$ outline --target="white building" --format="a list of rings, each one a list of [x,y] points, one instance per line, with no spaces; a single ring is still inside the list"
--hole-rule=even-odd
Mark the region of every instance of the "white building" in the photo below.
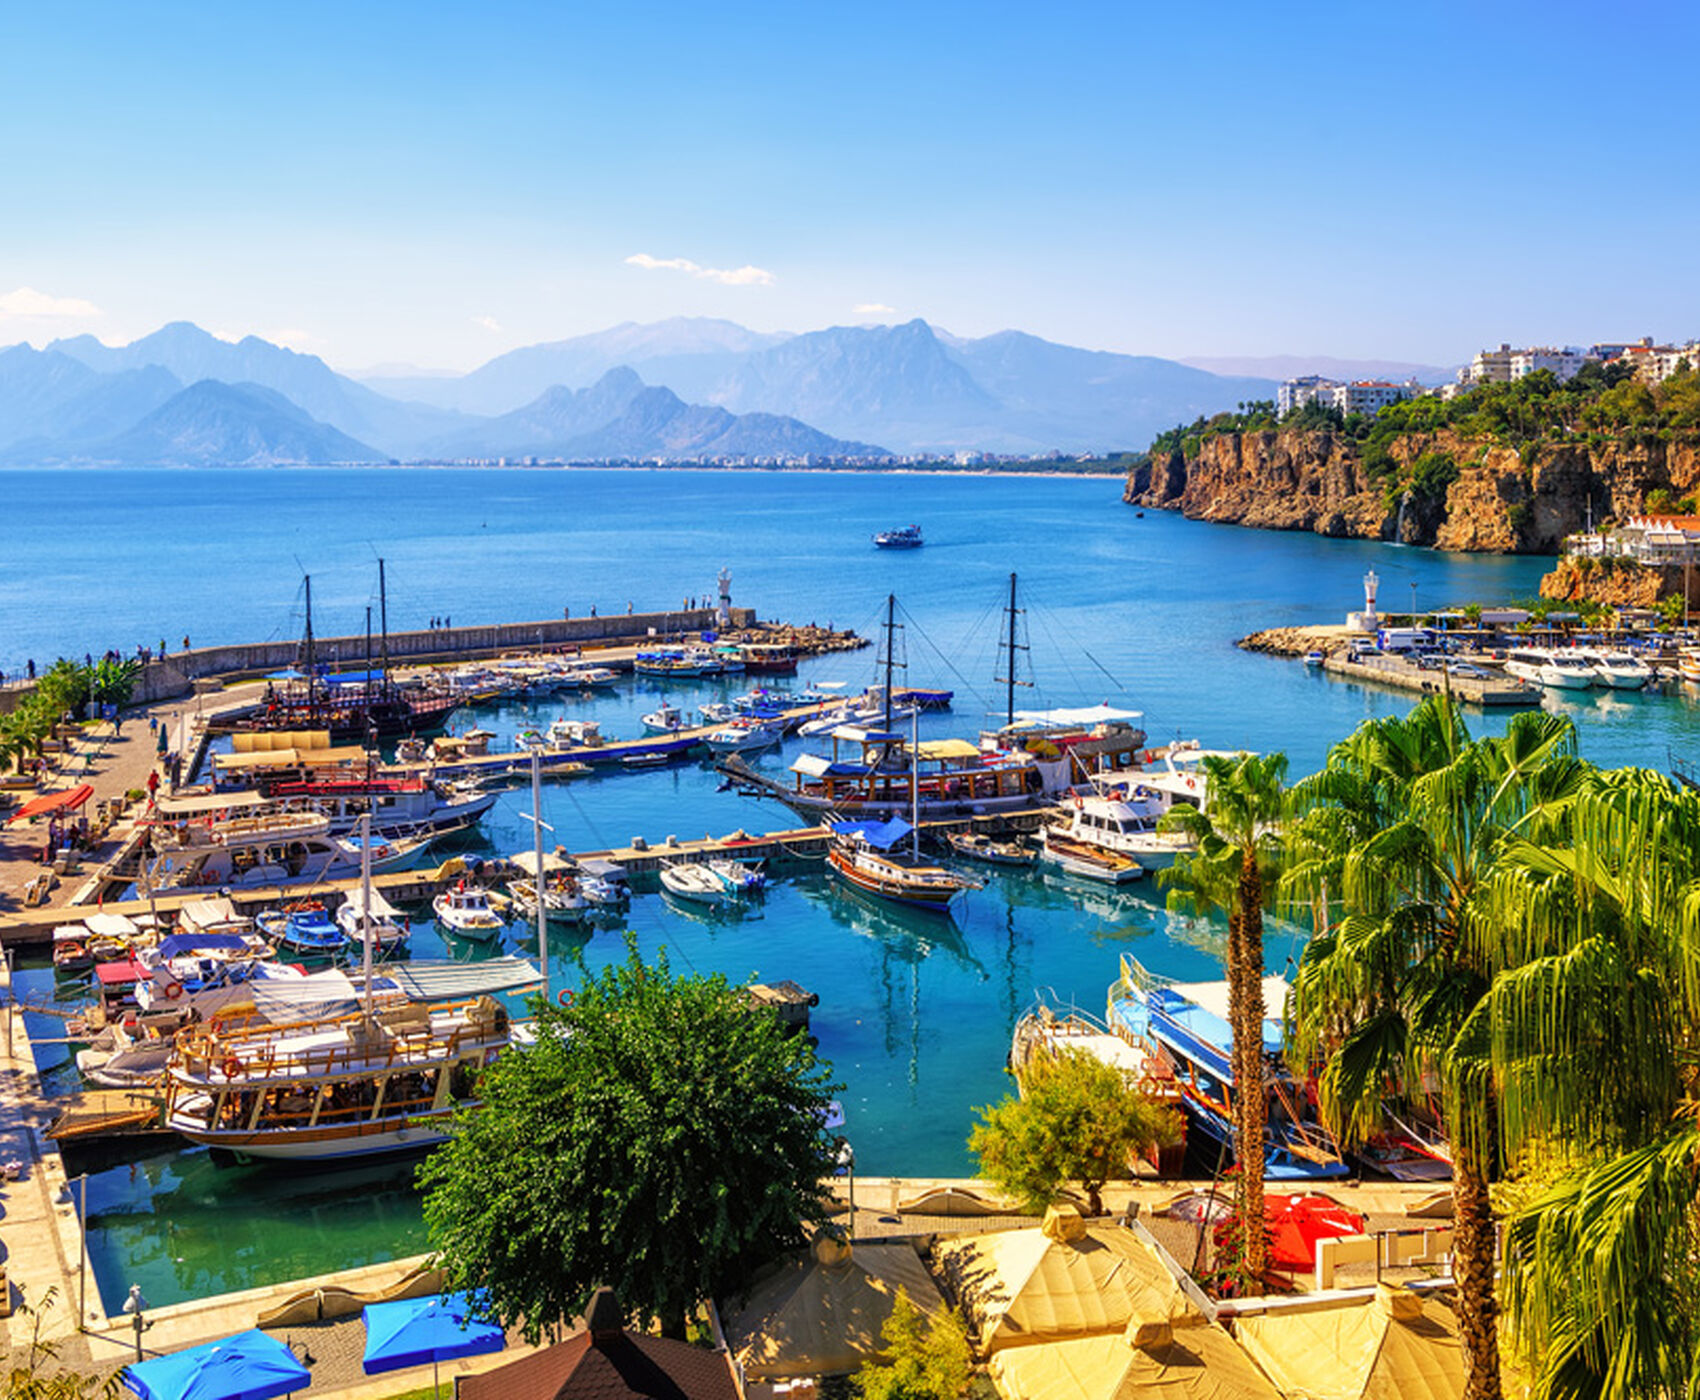
[[[1344,414],[1361,413],[1372,415],[1390,404],[1419,395],[1423,392],[1423,386],[1413,380],[1402,384],[1380,381],[1357,381],[1336,385],[1333,390],[1333,406]]]
[[[1277,389],[1277,403],[1279,416],[1284,416],[1319,400],[1331,407],[1333,391],[1339,387],[1338,382],[1321,376],[1312,375],[1290,379],[1282,383]]]
[[[1460,381],[1472,384],[1497,383],[1509,382],[1512,377],[1512,351],[1509,343],[1503,343],[1496,349],[1478,351],[1467,369],[1459,370]]]
[[[1590,356],[1578,347],[1555,348],[1551,347],[1531,347],[1511,352],[1509,379],[1513,381],[1520,380],[1539,370],[1549,370],[1561,383],[1574,377],[1588,361]]]

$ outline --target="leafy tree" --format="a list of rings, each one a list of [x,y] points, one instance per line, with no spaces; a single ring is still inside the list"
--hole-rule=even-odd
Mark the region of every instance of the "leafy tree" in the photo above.
[[[704,1297],[721,1296],[742,1285],[757,1267],[805,1243],[805,1226],[826,1221],[825,1180],[836,1163],[821,1126],[835,1085],[804,1037],[786,1037],[775,1019],[750,1013],[744,994],[721,976],[674,976],[664,956],[646,966],[632,940],[626,960],[592,975],[565,1007],[537,1001],[536,1043],[504,1052],[478,1081],[483,1104],[457,1115],[452,1139],[421,1166],[427,1227],[450,1287],[488,1290],[491,1315],[535,1338],[580,1314],[595,1287],[608,1284],[639,1324],[659,1319],[664,1335],[683,1337],[687,1313]]]
[[[1180,857],[1162,879],[1170,886],[1169,904],[1183,909],[1226,908],[1228,915],[1227,975],[1232,1036],[1233,1110],[1236,1163],[1236,1210],[1245,1238],[1243,1287],[1259,1288],[1269,1266],[1263,1183],[1268,1105],[1264,1086],[1263,915],[1277,887],[1272,879],[1279,857],[1286,755],[1206,756],[1203,761],[1209,804],[1208,814],[1189,808],[1175,810],[1172,823],[1188,827],[1199,841],[1198,854]]]
[[[56,1304],[58,1288],[50,1286],[39,1305],[20,1304],[18,1312],[30,1318],[30,1333],[27,1346],[18,1345],[22,1339],[14,1338],[16,1358],[12,1367],[0,1380],[0,1400],[113,1400],[122,1393],[122,1371],[116,1371],[104,1378],[66,1370],[59,1366],[59,1343],[41,1337],[46,1316]]]
[[[1495,1275],[1495,1224],[1488,1193],[1500,1159],[1499,1102],[1493,1078],[1485,997],[1503,965],[1484,918],[1483,896],[1502,850],[1574,796],[1589,770],[1575,757],[1575,727],[1562,717],[1530,712],[1513,717],[1502,737],[1473,740],[1449,698],[1432,696],[1406,717],[1368,721],[1331,751],[1324,769],[1296,786],[1286,894],[1320,909],[1319,928],[1302,956],[1289,1022],[1294,1054],[1319,1066],[1319,1102],[1325,1121],[1348,1143],[1379,1133],[1389,1099],[1426,1105],[1428,1085],[1439,1087],[1453,1151],[1459,1321],[1469,1368],[1467,1400],[1498,1400],[1500,1392]]]
[[[1076,1048],[1037,1055],[1022,1072],[1022,1095],[978,1110],[982,1120],[970,1134],[969,1147],[980,1159],[980,1173],[1038,1214],[1053,1202],[1065,1181],[1079,1180],[1088,1192],[1088,1213],[1102,1214],[1101,1190],[1110,1179],[1130,1179],[1132,1159],[1141,1152],[1178,1141],[1180,1126],[1171,1112],[1144,1093],[1119,1070]]]
[[[881,1334],[888,1363],[865,1362],[855,1379],[862,1400],[957,1400],[967,1389],[971,1372],[971,1360],[965,1326],[955,1312],[947,1309],[930,1321],[910,1300],[905,1289],[900,1287]]]

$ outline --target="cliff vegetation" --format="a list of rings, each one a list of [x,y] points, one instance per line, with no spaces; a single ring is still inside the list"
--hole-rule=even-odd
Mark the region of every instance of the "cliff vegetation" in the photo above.
[[[1635,380],[1627,366],[1591,364],[1564,385],[1545,370],[1514,383],[1483,386],[1448,401],[1429,395],[1390,405],[1375,415],[1349,415],[1313,404],[1278,419],[1273,402],[1259,401],[1164,432],[1129,473],[1125,498],[1130,504],[1180,510],[1190,518],[1476,551],[1556,553],[1565,535],[1595,523],[1648,511],[1691,507],[1700,495],[1700,374],[1686,369],[1654,386]]]

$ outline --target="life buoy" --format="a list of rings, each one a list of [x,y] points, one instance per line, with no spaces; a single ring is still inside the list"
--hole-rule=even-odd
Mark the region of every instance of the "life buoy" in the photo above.
[[[162,993],[168,1001],[176,1001],[183,995],[184,987],[179,981],[171,980],[163,986]]]
[[[1074,793],[1074,806],[1077,811],[1083,810],[1083,797],[1078,793]]]
[[[572,989],[563,989],[558,995],[558,1003],[563,1007],[568,1007],[574,1002],[574,993]]]
[[[1186,781],[1186,785],[1189,790],[1196,790],[1196,779],[1189,777]]]
[[[241,1062],[232,1054],[224,1060],[221,1067],[226,1079],[233,1079],[241,1072]]]

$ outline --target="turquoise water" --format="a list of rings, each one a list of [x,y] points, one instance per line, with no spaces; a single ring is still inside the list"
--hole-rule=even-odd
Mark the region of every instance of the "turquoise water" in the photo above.
[[[1360,576],[1372,565],[1382,579],[1382,607],[1433,606],[1531,595],[1547,561],[1467,556],[1206,525],[1122,506],[1114,481],[704,472],[391,471],[0,474],[12,498],[57,502],[15,518],[1,591],[0,665],[191,635],[197,645],[297,634],[300,572],[312,572],[317,631],[359,633],[376,594],[376,556],[388,560],[392,626],[422,625],[433,613],[469,623],[658,607],[711,592],[718,568],[732,569],[734,601],[767,616],[876,632],[888,590],[898,595],[912,681],[957,691],[954,713],[925,717],[922,735],[971,734],[1002,702],[996,651],[1009,572],[1018,572],[1029,645],[1018,706],[1109,702],[1142,711],[1154,740],[1195,736],[1207,745],[1287,750],[1298,777],[1361,719],[1409,709],[1407,696],[1339,682],[1231,645],[1256,627],[1337,620],[1361,603]],[[994,875],[945,922],[875,906],[799,865],[745,919],[694,919],[654,893],[636,899],[628,923],[646,953],[664,947],[675,967],[772,980],[789,977],[822,994],[812,1027],[840,1080],[859,1171],[942,1175],[971,1169],[964,1142],[976,1107],[1002,1095],[1008,1032],[1039,986],[1098,1011],[1123,949],[1168,974],[1212,975],[1216,930],[1168,916],[1154,890],[1116,893],[1047,875]],[[215,1167],[203,1153],[184,1151],[90,1177],[91,1253],[107,1299],[138,1281],[156,1305],[384,1258],[425,1247],[406,1167],[327,1173]],[[717,774],[698,764],[546,785],[543,812],[557,841],[574,849],[796,825],[786,809],[719,791]],[[1584,753],[1598,762],[1660,765],[1694,747],[1700,714],[1676,696],[1577,701]],[[497,707],[462,717],[508,736],[564,712],[597,716],[606,734],[630,735],[663,694],[689,706],[744,684],[634,682],[595,700]],[[479,851],[529,847],[528,792],[513,792],[486,819]],[[864,684],[875,674],[873,649],[810,662],[802,678]],[[929,544],[902,554],[873,550],[873,530],[918,520]],[[592,967],[623,955],[620,932],[604,928],[581,945]],[[808,745],[795,740],[757,762],[778,774]],[[1291,933],[1271,934],[1271,968],[1298,952]],[[42,1047],[50,1083],[66,1083],[62,1050]],[[419,922],[416,955],[438,955],[437,934]],[[569,953],[552,943],[557,978],[576,976]]]

